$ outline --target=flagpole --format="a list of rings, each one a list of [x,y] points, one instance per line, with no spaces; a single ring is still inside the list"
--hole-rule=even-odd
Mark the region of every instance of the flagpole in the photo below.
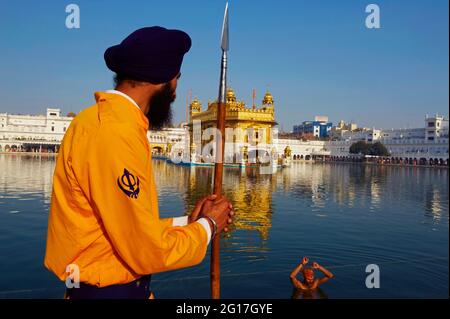
[[[214,174],[214,184],[213,193],[220,197],[222,194],[223,169],[225,140],[225,133],[226,97],[227,75],[227,62],[228,40],[228,3],[226,3],[223,25],[221,46],[222,52],[220,80],[219,93],[217,107],[217,130],[218,132],[216,136],[216,154]],[[211,282],[211,295],[212,299],[220,299],[220,236],[215,236],[212,241],[211,254],[210,276]]]

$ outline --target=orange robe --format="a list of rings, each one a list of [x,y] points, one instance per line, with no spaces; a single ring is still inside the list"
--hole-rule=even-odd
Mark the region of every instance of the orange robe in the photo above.
[[[60,148],[53,179],[53,187],[48,226],[45,266],[63,280],[67,278],[66,268],[70,263],[78,267],[81,282],[102,287],[114,284],[127,283],[145,275],[196,265],[202,261],[206,253],[209,235],[201,223],[195,222],[185,226],[173,226],[173,218],[160,219],[159,215],[157,194],[153,176],[150,146],[147,137],[148,120],[141,110],[128,99],[121,95],[109,93],[95,93],[97,103],[81,112],[75,117],[65,135]]]

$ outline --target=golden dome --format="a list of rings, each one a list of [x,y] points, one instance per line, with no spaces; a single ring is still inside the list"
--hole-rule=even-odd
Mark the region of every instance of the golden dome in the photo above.
[[[234,102],[236,101],[236,97],[235,93],[232,88],[228,88],[226,94],[226,98],[227,102]]]
[[[191,110],[199,112],[201,111],[201,108],[202,106],[200,102],[196,97],[191,103],[190,108],[191,106]]]
[[[267,91],[262,102],[263,105],[272,105],[274,104],[273,97],[269,91]]]

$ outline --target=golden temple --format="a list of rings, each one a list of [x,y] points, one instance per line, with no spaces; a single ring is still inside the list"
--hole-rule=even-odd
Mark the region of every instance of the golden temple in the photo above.
[[[259,145],[264,145],[268,146],[272,144],[272,139],[271,128],[276,125],[274,109],[274,99],[270,92],[266,92],[262,101],[262,105],[258,109],[254,104],[251,108],[247,108],[245,102],[238,100],[233,89],[228,88],[226,92],[226,147],[225,154],[231,151],[235,153],[241,153],[243,158],[236,161],[236,156],[234,155],[230,158],[225,157],[225,162],[237,162],[242,163],[248,161],[248,152]],[[196,123],[200,123],[201,132],[207,132],[207,129],[216,127],[217,117],[217,101],[209,102],[206,110],[202,110],[202,104],[198,99],[194,99],[190,104],[189,109],[190,119],[189,123],[190,131],[190,139],[191,159],[201,152],[195,142],[201,141],[201,150],[212,141],[213,135],[207,138],[196,136],[195,127]],[[234,148],[238,147],[239,149],[230,150],[230,142]]]

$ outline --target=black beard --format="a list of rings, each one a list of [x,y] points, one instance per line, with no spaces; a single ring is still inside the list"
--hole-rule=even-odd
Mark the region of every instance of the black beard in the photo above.
[[[157,92],[150,98],[149,105],[149,111],[146,115],[149,121],[149,128],[153,130],[159,130],[172,124],[172,110],[171,105],[175,99],[174,92],[170,85],[170,83],[166,83],[161,90]]]

